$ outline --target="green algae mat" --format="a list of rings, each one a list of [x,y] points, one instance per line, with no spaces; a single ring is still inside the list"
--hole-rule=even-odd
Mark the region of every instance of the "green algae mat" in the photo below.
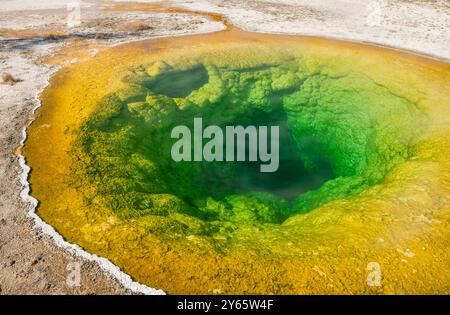
[[[262,35],[236,32],[132,43],[104,50],[93,58],[64,68],[55,75],[41,97],[43,106],[31,127],[24,152],[32,171],[30,179],[32,193],[40,202],[37,213],[67,239],[90,252],[109,259],[137,281],[170,293],[281,294],[316,293],[450,293],[449,255],[450,127],[450,65],[382,48],[314,38]],[[170,135],[174,126],[185,125],[192,129],[195,117],[201,117],[204,125],[279,126],[279,167],[276,172],[262,173],[258,162],[207,161],[175,162],[171,157],[171,149],[175,141]],[[370,286],[370,267],[375,263],[382,278],[380,283]]]

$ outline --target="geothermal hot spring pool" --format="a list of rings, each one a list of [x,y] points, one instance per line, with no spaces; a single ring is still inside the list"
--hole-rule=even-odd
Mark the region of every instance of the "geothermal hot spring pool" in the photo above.
[[[236,31],[132,43],[106,49],[88,60],[65,67],[52,78],[50,86],[41,94],[42,106],[31,128],[23,153],[32,169],[30,180],[33,195],[40,201],[36,212],[66,239],[97,255],[107,258],[140,283],[172,293],[449,293],[449,237],[450,70],[449,64],[380,47],[314,38],[255,34]],[[280,168],[274,173],[260,173],[260,162],[174,162],[169,154],[175,140],[169,136],[173,126],[192,125],[194,117],[202,117],[204,125],[280,126]],[[382,277],[381,286],[367,286],[370,262],[379,264]]]

